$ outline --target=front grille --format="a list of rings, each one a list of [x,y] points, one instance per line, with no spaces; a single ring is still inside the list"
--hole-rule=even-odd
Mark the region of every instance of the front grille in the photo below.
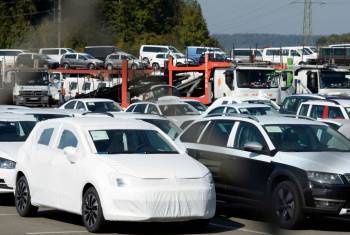
[[[20,91],[20,95],[25,96],[47,96],[48,92],[46,91]]]
[[[27,96],[33,96],[34,94],[34,92],[32,91],[20,91],[20,93],[19,91],[20,95]]]
[[[346,180],[347,178],[348,183],[350,183],[350,174],[345,174]]]

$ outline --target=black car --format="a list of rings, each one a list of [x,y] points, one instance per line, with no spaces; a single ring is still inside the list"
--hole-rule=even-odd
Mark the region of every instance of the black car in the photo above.
[[[41,54],[35,53],[22,53],[18,55],[17,56],[15,64],[16,67],[37,68],[47,68],[54,69],[59,67],[59,62],[56,61],[50,58],[49,56]]]

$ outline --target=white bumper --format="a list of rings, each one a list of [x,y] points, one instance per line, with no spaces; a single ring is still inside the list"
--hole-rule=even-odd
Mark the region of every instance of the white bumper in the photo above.
[[[15,170],[13,169],[0,169],[0,193],[12,193],[13,191],[13,185],[12,185],[14,181],[15,174]]]
[[[181,183],[164,185],[157,185],[157,180],[154,181],[155,185],[146,185],[138,188],[132,186],[116,187],[112,192],[104,191],[103,196],[102,203],[105,219],[113,221],[158,221],[162,222],[173,221],[183,221],[197,219],[207,219],[211,218],[215,215],[216,205],[216,199],[214,185],[209,185],[208,183],[200,182],[196,184],[188,185],[181,185]]]

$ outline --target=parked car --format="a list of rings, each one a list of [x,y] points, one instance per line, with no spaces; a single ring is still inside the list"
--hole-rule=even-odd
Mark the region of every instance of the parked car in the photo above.
[[[320,100],[325,99],[325,97],[320,95],[306,94],[299,94],[295,95],[292,95],[285,98],[282,103],[279,112],[282,114],[291,114],[295,115],[296,114],[301,103],[311,100]]]
[[[119,52],[108,55],[107,57],[106,57],[104,65],[108,70],[113,70],[111,69],[116,68],[120,69],[122,66],[122,62],[123,60],[127,60],[128,62],[128,68],[135,69],[143,69],[147,67],[148,65],[147,63],[143,61],[138,59],[134,56],[130,54],[123,52]]]
[[[234,49],[233,50],[233,56],[234,56],[232,60],[237,63],[244,63],[255,62],[259,62],[263,61],[261,52],[259,49],[245,48],[236,48]]]
[[[350,99],[325,99],[321,100],[311,100],[301,103],[297,112],[298,117],[299,116],[304,116],[309,117],[315,119],[350,119]]]
[[[18,54],[16,59],[15,66],[18,67],[40,68],[47,68],[54,69],[59,67],[59,62],[56,62],[58,61],[52,59],[46,55],[35,53],[20,53],[22,54]]]
[[[276,116],[232,117],[213,117],[199,120],[190,125],[175,141],[179,144],[183,144],[189,155],[203,163],[211,170],[215,182],[218,201],[268,210],[276,223],[283,228],[294,228],[310,215],[322,215],[344,217],[349,216],[350,180],[349,170],[350,160],[350,141],[338,132],[325,124],[313,121]]]
[[[49,57],[53,60],[57,61],[59,63],[61,59],[62,55],[66,54],[67,53],[75,53],[77,52],[70,48],[40,48],[39,50],[39,54],[47,55]]]
[[[17,49],[0,49],[0,60],[2,63],[3,61],[5,65],[10,66],[14,66],[15,64],[16,59],[18,54],[29,52],[27,50]]]
[[[39,206],[47,206],[82,215],[83,223],[89,232],[98,232],[106,221],[182,221],[199,220],[201,225],[206,226],[215,213],[215,191],[211,175],[207,168],[191,158],[187,154],[177,147],[171,139],[151,124],[141,121],[99,117],[97,122],[96,117],[84,118],[66,118],[58,120],[50,120],[38,123],[33,132],[19,152],[16,170],[15,203],[18,214],[23,217],[29,216],[37,211]]]
[[[307,64],[310,61],[317,59],[317,53],[313,53],[313,51],[301,46],[296,46],[298,47],[285,47],[277,48],[279,47],[273,48],[264,48],[262,52],[262,55],[263,61],[274,63],[280,63],[287,64],[287,60],[290,59],[293,63],[295,65]]]
[[[26,115],[6,114],[2,113],[0,115],[0,193],[13,193],[13,186],[11,186],[15,176],[15,169],[18,149],[24,142],[31,132],[36,123],[36,119],[32,116]]]
[[[65,53],[61,58],[60,65],[66,69],[73,68],[85,68],[92,69],[101,68],[104,66],[103,61],[99,60],[88,54],[82,53]]]
[[[151,60],[157,59],[156,58],[156,56],[161,53],[164,54],[168,54],[172,55],[177,54],[183,55],[179,50],[172,46],[162,45],[141,45],[139,54],[140,56],[140,60],[143,60],[150,65],[152,65]]]
[[[165,67],[167,62],[168,62],[168,53],[157,53],[155,56],[149,59],[149,63],[153,69],[157,70]]]
[[[338,46],[330,47],[323,47],[319,49],[319,55],[317,59],[317,63],[320,64],[332,64],[348,66],[350,65],[350,45],[346,45],[342,47],[341,46],[337,47]]]
[[[210,47],[194,46],[188,46],[186,49],[186,53],[188,58],[192,59],[194,62],[198,64],[201,56],[205,53],[208,52],[214,53],[220,55],[221,55],[226,58],[227,57],[225,52],[222,49],[214,47]]]
[[[112,54],[113,53],[121,52],[121,50],[115,46],[88,46],[84,48],[84,53],[88,54],[99,60],[104,61],[108,55]]]
[[[82,99],[73,99],[71,100],[59,107],[59,109],[63,109],[67,111],[73,111],[73,113],[96,112],[102,113],[109,112],[118,112],[122,111],[122,109],[119,104],[115,102],[112,100],[100,98],[84,98]]]

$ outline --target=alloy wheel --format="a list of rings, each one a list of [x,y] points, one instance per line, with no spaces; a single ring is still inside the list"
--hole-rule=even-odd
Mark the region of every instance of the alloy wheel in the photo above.
[[[99,207],[98,201],[95,194],[91,192],[86,196],[86,197],[83,204],[83,218],[86,223],[89,227],[93,227],[98,219]]]
[[[287,189],[283,187],[281,187],[278,192],[278,195],[275,206],[276,214],[280,220],[287,222],[295,217],[295,203],[293,193]]]
[[[15,202],[17,207],[20,211],[24,211],[26,209],[28,201],[29,201],[29,194],[27,185],[25,181],[24,180],[20,180],[16,188]]]

